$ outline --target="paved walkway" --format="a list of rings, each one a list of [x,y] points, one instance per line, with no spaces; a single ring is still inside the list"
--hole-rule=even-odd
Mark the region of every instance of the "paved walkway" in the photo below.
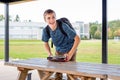
[[[18,72],[17,68],[15,67],[10,66],[6,66],[4,65],[4,61],[0,60],[0,80],[17,80]],[[39,77],[37,71],[34,70],[34,71],[29,72],[32,73],[32,78],[31,76],[32,80],[39,80]]]

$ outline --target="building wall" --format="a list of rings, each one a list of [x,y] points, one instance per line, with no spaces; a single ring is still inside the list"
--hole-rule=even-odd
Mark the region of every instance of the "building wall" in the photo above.
[[[41,40],[42,36],[42,32],[43,28],[47,25],[45,23],[33,22],[10,22],[9,25],[9,38],[12,39],[24,39],[37,40]],[[84,22],[74,22],[76,23],[72,23],[72,24],[75,29],[77,34],[81,37],[87,36],[88,39],[89,37],[89,25],[87,24],[82,23]],[[4,22],[0,22],[0,39],[4,39],[5,35],[4,37],[5,31]]]
[[[4,26],[5,26],[3,22],[0,22],[0,39],[4,39]]]
[[[78,35],[82,38],[87,37],[89,39],[90,38],[89,35],[90,35],[89,32],[89,24],[84,24],[84,22],[78,21],[74,23],[73,22],[73,26],[75,26],[76,31]]]

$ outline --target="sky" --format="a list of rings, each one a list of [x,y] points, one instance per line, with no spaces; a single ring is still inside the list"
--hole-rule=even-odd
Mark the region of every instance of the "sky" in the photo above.
[[[9,10],[10,11],[9,14],[13,17],[11,18],[15,18],[15,15],[18,14],[20,18],[21,21],[25,20],[29,20],[29,19],[33,21],[34,22],[44,22],[43,15],[44,11],[47,9],[52,9],[56,12],[57,18],[63,17],[67,17],[71,22],[80,21],[84,22],[85,23],[94,22],[98,21],[100,23],[102,20],[102,0],[37,0],[33,1],[19,4],[10,5]],[[108,0],[108,13],[107,11],[108,15],[108,20],[120,19],[120,10],[119,12],[120,8],[120,0]],[[4,14],[4,10],[5,6],[4,4],[0,4],[0,14]]]

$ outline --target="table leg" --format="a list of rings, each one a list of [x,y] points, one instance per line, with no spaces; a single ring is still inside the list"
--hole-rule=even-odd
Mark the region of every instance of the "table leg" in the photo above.
[[[48,80],[49,78],[54,72],[50,72],[39,70],[38,71],[38,75],[39,73],[40,80]]]
[[[96,78],[90,77],[80,77],[81,80],[96,80]]]
[[[74,76],[70,74],[67,74],[67,76],[68,76],[70,80],[74,80]]]
[[[106,75],[104,75],[104,78],[99,79],[101,80],[108,80],[108,76]]]
[[[24,68],[18,68],[19,72],[19,74],[17,80],[25,80],[27,76],[29,70]]]

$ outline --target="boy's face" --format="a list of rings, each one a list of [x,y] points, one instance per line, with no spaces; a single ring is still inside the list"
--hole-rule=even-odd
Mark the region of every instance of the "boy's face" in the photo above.
[[[51,27],[56,25],[56,17],[55,13],[49,13],[51,14],[46,14],[44,18],[46,23],[48,23],[49,27],[50,25]]]

